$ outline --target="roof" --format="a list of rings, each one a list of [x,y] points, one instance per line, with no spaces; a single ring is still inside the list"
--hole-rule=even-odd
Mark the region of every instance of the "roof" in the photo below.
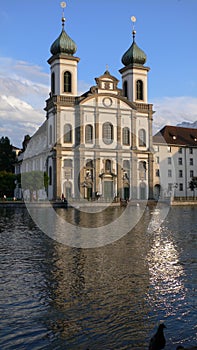
[[[165,143],[170,145],[185,146],[197,147],[197,129],[173,126],[168,126],[163,127],[158,133],[153,136],[153,143],[156,144],[160,144]]]

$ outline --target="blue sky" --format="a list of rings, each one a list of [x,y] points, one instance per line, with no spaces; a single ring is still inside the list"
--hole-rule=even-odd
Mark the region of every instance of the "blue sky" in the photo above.
[[[78,67],[78,81],[79,93],[86,91],[91,86],[95,84],[94,78],[102,75],[108,64],[110,73],[120,80],[119,87],[121,87],[121,77],[118,70],[122,68],[121,57],[132,43],[132,26],[130,18],[133,14],[137,19],[135,26],[136,32],[136,42],[147,54],[147,65],[151,68],[149,75],[149,102],[154,104],[154,127],[155,131],[167,124],[175,125],[184,121],[191,123],[197,121],[197,23],[196,19],[197,7],[197,0],[72,0],[68,0],[65,12],[66,22],[65,29],[68,34],[76,43],[78,48],[76,55],[81,58]],[[50,56],[50,47],[61,31],[61,18],[62,12],[59,0],[13,0],[9,1],[1,1],[0,14],[0,30],[1,34],[0,47],[0,136],[8,136],[13,144],[20,147],[25,134],[33,134],[36,129],[45,119],[44,106],[49,93],[49,66],[47,61]]]

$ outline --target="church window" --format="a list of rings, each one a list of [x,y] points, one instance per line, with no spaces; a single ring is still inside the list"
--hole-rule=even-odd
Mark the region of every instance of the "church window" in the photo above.
[[[128,86],[127,81],[124,81],[123,88],[123,93],[126,98],[128,98]]]
[[[107,159],[105,162],[105,171],[107,172],[111,172],[111,160]]]
[[[71,143],[72,141],[72,126],[69,124],[65,124],[64,127],[64,143]]]
[[[93,143],[93,129],[92,125],[88,124],[87,126],[86,124],[85,131],[85,143]]]
[[[136,99],[139,100],[143,100],[143,84],[142,80],[137,80],[136,85]]]
[[[51,93],[54,94],[55,94],[55,73],[53,72],[51,76]]]
[[[146,178],[146,162],[144,161],[140,161],[139,164],[139,176],[140,180],[145,180]]]
[[[49,130],[49,144],[52,144],[52,125],[50,125]]]
[[[130,131],[128,127],[124,127],[122,131],[122,135],[123,145],[129,145],[130,143]]]
[[[144,129],[140,129],[139,132],[139,146],[141,147],[145,147],[146,145],[146,133]]]
[[[72,159],[64,159],[64,171],[65,169],[64,175],[65,179],[71,179],[72,177]]]
[[[113,125],[111,123],[107,122],[103,124],[103,142],[106,144],[111,144],[113,141]]]
[[[52,185],[52,168],[50,165],[49,170],[49,185]]]
[[[71,92],[72,86],[71,79],[72,77],[70,72],[69,71],[65,71],[67,72],[64,72],[64,92]]]

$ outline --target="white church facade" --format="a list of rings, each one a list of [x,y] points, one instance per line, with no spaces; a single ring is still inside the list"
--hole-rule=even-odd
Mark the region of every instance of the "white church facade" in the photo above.
[[[47,192],[48,200],[54,200],[62,197],[62,195],[68,199],[86,199],[91,200],[98,198],[107,201],[122,199],[153,199],[153,160],[152,129],[153,107],[148,102],[148,76],[149,68],[145,66],[146,55],[137,45],[135,41],[135,33],[133,29],[133,41],[130,47],[122,56],[122,62],[123,66],[120,70],[122,88],[118,87],[119,80],[110,74],[108,68],[102,75],[95,79],[95,85],[82,95],[78,96],[77,81],[78,66],[80,59],[75,56],[77,48],[75,42],[68,36],[64,28],[65,17],[62,17],[62,30],[59,36],[50,47],[51,55],[48,61],[50,66],[51,84],[51,90],[46,103],[46,120],[43,128],[45,132],[42,137],[43,145],[35,155],[31,145],[31,157],[23,157],[23,171],[27,171],[27,163],[35,164],[35,159],[42,158],[45,154],[45,161],[38,162],[48,174],[49,180]]]

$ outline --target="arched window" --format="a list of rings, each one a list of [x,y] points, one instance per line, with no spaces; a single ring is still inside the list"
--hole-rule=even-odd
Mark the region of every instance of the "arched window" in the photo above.
[[[64,143],[72,143],[72,126],[69,124],[65,124],[64,127]]]
[[[72,90],[72,83],[71,79],[72,77],[70,72],[69,71],[65,71],[67,72],[64,72],[64,92],[71,92]]]
[[[52,125],[50,125],[49,130],[49,144],[52,144]]]
[[[136,85],[136,99],[139,100],[143,100],[143,84],[142,80],[137,80]]]
[[[111,123],[107,122],[103,124],[103,142],[106,144],[111,144],[113,141],[113,125]]]
[[[93,143],[93,129],[92,125],[86,125],[85,130],[85,143]]]
[[[127,81],[124,81],[123,88],[123,92],[124,96],[128,98],[128,86]]]
[[[130,131],[128,127],[124,127],[122,130],[122,139],[123,145],[129,145],[130,143]]]
[[[55,73],[53,72],[51,76],[51,93],[54,94],[55,94]]]
[[[52,185],[52,168],[50,165],[49,170],[49,185]]]
[[[111,172],[111,161],[112,160],[106,159],[105,164],[105,171],[107,172]]]
[[[141,147],[145,147],[146,145],[146,133],[144,129],[140,129],[139,132],[139,146]]]

